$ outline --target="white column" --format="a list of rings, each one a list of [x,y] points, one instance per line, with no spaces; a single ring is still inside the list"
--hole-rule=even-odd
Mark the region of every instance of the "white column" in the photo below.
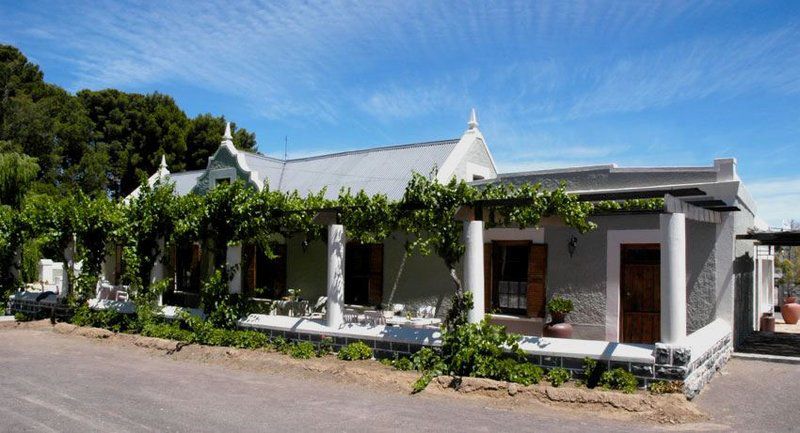
[[[464,221],[464,240],[466,248],[464,258],[464,290],[472,293],[473,301],[473,307],[468,313],[468,321],[471,323],[478,323],[485,317],[484,288],[484,276],[483,261],[484,247],[483,238],[484,226],[483,221]]]
[[[242,247],[241,245],[233,245],[227,247],[226,261],[228,267],[233,269],[233,273],[232,278],[229,282],[229,293],[241,293],[241,269]]]
[[[660,214],[661,246],[661,261],[660,265],[661,279],[661,309],[660,313],[661,335],[661,342],[669,344],[676,343],[686,337],[686,240],[685,215],[681,213]]]
[[[157,241],[159,252],[153,267],[151,271],[151,280],[150,282],[151,286],[156,283],[163,280],[165,277],[166,271],[166,267],[163,261],[165,254],[165,243],[163,238]],[[163,292],[158,294],[157,305],[163,305]]]
[[[70,277],[74,272],[74,241],[70,245],[66,247],[64,251],[63,276],[60,289],[57,297],[64,297],[68,296],[70,289]]]
[[[343,225],[339,224],[330,224],[328,227],[328,249],[327,282],[326,325],[333,328],[339,328],[343,323],[345,263],[345,251],[346,239]]]

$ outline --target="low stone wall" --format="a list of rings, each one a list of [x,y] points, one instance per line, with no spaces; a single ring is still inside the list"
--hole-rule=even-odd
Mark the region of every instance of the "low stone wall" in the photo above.
[[[325,338],[329,339],[330,344],[334,351],[354,342],[361,342],[373,349],[374,356],[379,359],[413,355],[424,347],[433,347],[433,344],[405,342],[403,341],[394,341],[379,337],[361,336],[346,336],[328,335],[312,332],[300,332],[285,330],[280,330],[251,326],[240,322],[239,327],[241,329],[252,330],[264,333],[272,338],[280,337],[293,342],[309,341],[317,347]]]
[[[690,399],[694,398],[701,390],[728,361],[731,357],[733,350],[733,341],[732,334],[728,334],[700,357],[691,362],[688,368],[688,373],[684,381],[684,394]]]
[[[45,294],[33,292],[21,292],[15,294],[10,297],[7,305],[7,309],[10,314],[22,313],[29,316],[37,318],[54,318],[62,320],[71,317],[72,313],[72,308],[59,300],[55,294]]]
[[[723,367],[730,358],[733,351],[733,336],[731,328],[725,321],[718,319],[690,335],[683,342],[673,345],[657,344],[654,352],[655,358],[655,378],[667,380],[678,380],[683,381],[684,394],[690,399],[694,398],[713,377],[716,372]]]

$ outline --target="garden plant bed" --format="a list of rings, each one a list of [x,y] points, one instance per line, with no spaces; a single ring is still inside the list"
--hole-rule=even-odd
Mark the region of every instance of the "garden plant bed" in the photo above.
[[[167,357],[176,361],[201,363],[254,372],[305,377],[313,375],[315,379],[329,381],[346,386],[368,387],[382,391],[408,394],[412,392],[412,385],[420,374],[414,371],[401,371],[374,361],[342,361],[333,356],[316,357],[309,359],[296,359],[270,349],[243,349],[200,345],[123,333],[115,333],[105,329],[84,327],[63,323],[52,326],[48,320],[17,323],[0,323],[0,332],[4,329],[24,329],[36,332],[55,332],[67,338],[84,338],[88,344],[106,344],[146,351],[152,356]],[[435,378],[419,398],[460,398],[474,400],[480,404],[499,408],[524,412],[543,405],[552,410],[573,413],[583,411],[594,416],[660,423],[687,423],[705,420],[706,416],[680,394],[656,395],[641,391],[632,394],[583,388],[568,383],[556,388],[543,383],[527,386],[488,379],[441,377]]]

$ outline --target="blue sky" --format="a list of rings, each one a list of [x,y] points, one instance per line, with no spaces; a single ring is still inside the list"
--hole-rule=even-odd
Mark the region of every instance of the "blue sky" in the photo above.
[[[633,1],[601,2],[444,2],[434,1],[324,2],[187,2],[173,1],[53,2],[0,0],[0,41],[18,46],[46,72],[46,79],[72,91],[112,87],[135,92],[157,91],[173,95],[187,114],[221,113],[257,134],[260,151],[277,157],[283,154],[284,136],[288,136],[290,157],[380,145],[458,137],[465,128],[469,108],[477,107],[481,128],[502,172],[614,162],[624,166],[710,165],[713,158],[735,156],[739,162],[739,172],[759,204],[760,215],[776,226],[785,218],[800,218],[800,56],[800,1],[725,2]]]

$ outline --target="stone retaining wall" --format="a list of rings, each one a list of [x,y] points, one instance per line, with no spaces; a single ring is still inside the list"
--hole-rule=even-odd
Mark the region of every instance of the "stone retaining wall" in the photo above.
[[[689,364],[687,374],[684,380],[684,394],[690,399],[694,398],[707,383],[713,378],[714,374],[724,366],[731,357],[733,350],[733,339],[732,334],[729,334],[701,356],[696,359]]]

